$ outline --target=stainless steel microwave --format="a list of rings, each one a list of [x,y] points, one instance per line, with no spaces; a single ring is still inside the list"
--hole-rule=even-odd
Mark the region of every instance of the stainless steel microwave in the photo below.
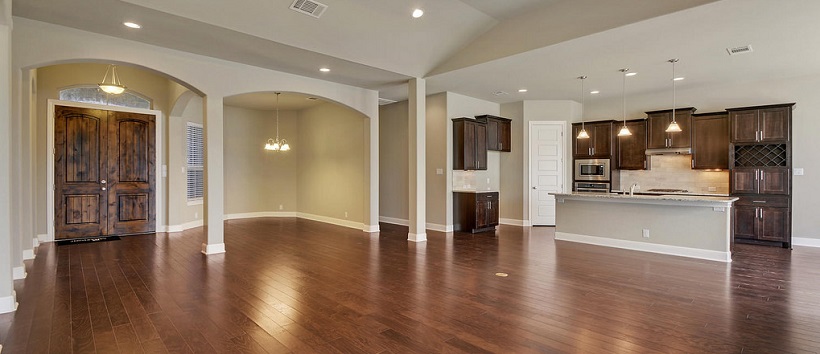
[[[575,181],[610,181],[610,159],[575,159]]]

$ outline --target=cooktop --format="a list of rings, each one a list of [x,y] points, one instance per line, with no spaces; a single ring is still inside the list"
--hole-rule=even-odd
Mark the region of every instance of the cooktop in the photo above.
[[[657,189],[648,189],[647,192],[653,192],[672,193],[687,193],[690,191],[683,189],[667,189],[659,188]]]

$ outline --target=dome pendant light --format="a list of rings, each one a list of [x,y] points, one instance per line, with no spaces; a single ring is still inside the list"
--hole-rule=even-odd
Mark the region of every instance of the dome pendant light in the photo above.
[[[287,139],[279,139],[279,98],[280,92],[276,92],[276,139],[268,139],[264,147],[265,150],[274,151],[289,151],[290,147],[286,140]]]
[[[626,79],[626,75],[629,70],[627,67],[623,69],[619,69],[623,77],[622,99],[623,119],[623,125],[620,130],[618,134],[619,137],[626,136],[631,136],[632,134],[626,124],[626,108],[625,101],[626,93],[625,89]]]
[[[97,85],[103,91],[109,94],[117,95],[122,93],[126,90],[126,86],[122,85],[117,74],[116,67],[115,65],[109,65],[107,69],[102,82]],[[109,72],[111,73],[110,80],[109,79]]]
[[[584,80],[588,77],[586,76],[579,76],[578,79],[580,79],[581,83],[581,110],[582,128],[579,132],[577,136],[577,139],[587,139],[590,137],[585,129],[585,128],[583,120],[584,98]]]
[[[671,59],[667,61],[672,64],[672,81],[673,95],[672,116],[672,120],[670,124],[665,131],[668,132],[681,132],[682,130],[676,121],[675,111],[676,107],[676,95],[675,72],[675,65],[680,59]]]

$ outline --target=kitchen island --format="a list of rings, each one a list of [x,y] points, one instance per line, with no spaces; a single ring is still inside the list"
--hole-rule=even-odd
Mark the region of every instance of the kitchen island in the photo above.
[[[574,193],[570,194],[552,193],[556,199],[556,224],[555,239],[559,240],[696,258],[725,262],[731,262],[731,206],[737,198],[729,197],[682,195],[628,195],[612,193]]]

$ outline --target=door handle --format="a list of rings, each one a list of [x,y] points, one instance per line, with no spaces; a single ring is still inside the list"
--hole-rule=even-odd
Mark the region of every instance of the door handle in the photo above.
[[[107,190],[106,187],[102,187],[101,190],[106,191]]]
[[[537,189],[537,186],[533,186],[532,189],[535,190]]]
[[[103,180],[100,181],[101,184],[106,184],[107,182],[107,181],[103,179]]]

